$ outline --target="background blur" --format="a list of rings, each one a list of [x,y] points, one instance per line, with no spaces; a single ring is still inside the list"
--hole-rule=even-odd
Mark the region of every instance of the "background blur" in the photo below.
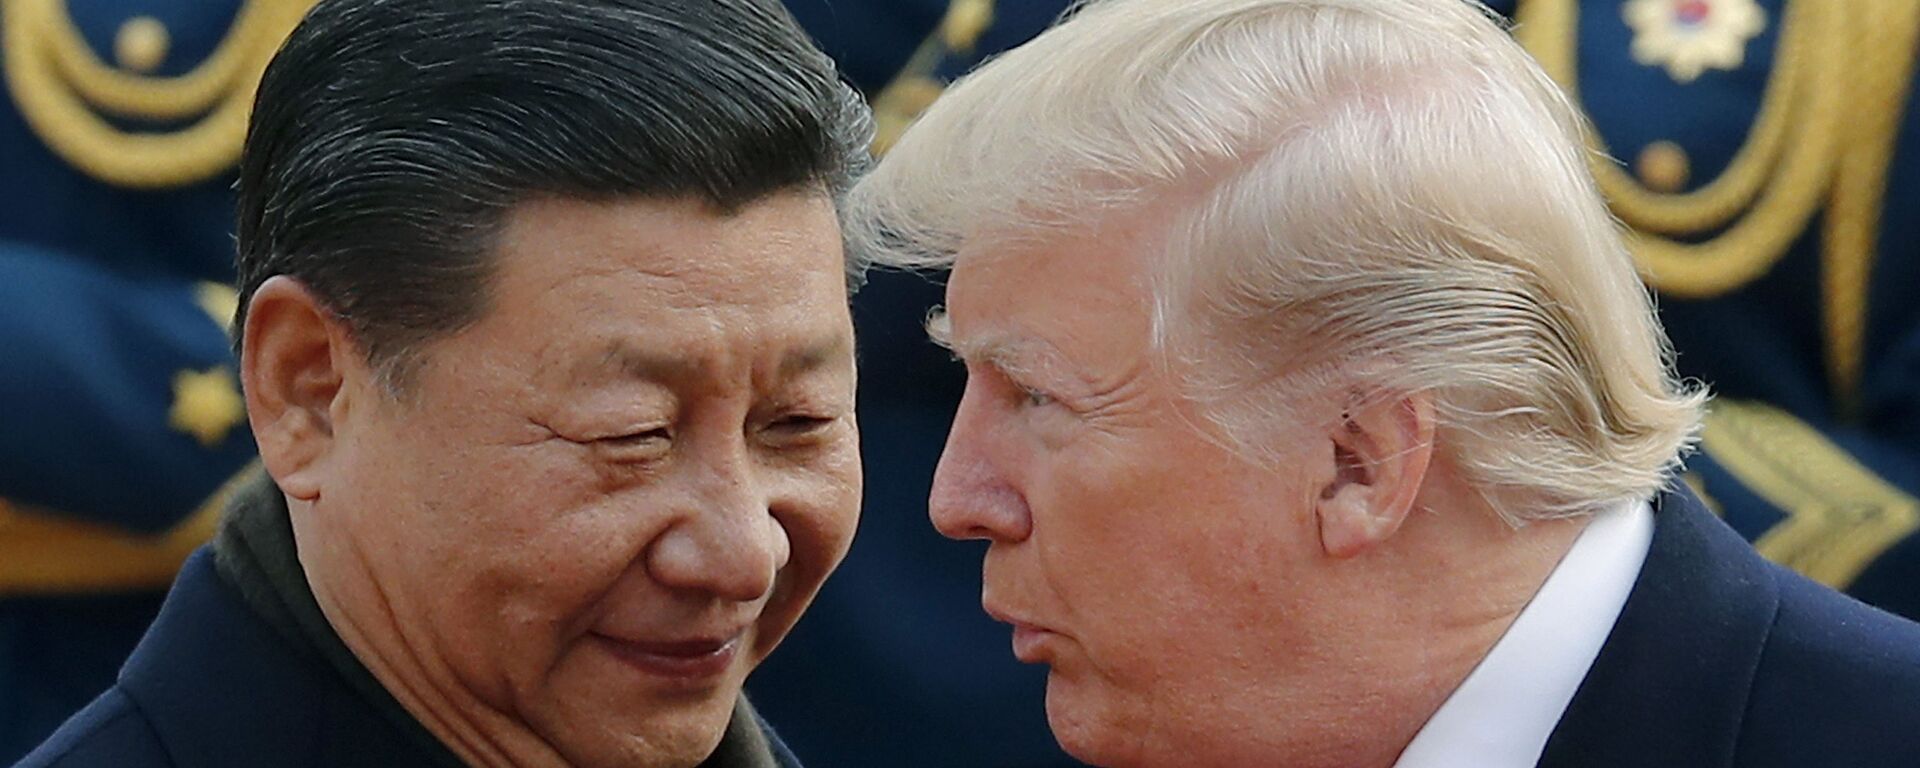
[[[1659,298],[1682,371],[1721,393],[1685,479],[1767,556],[1892,611],[1920,614],[1920,124],[1910,107],[1920,3],[1895,0],[1500,0],[1495,9],[1520,21],[1516,34],[1593,117],[1597,173]],[[174,567],[212,531],[222,486],[252,459],[223,325],[232,314],[231,178],[257,73],[311,0],[0,0],[0,399],[0,764],[10,763],[106,685],[162,599]],[[748,685],[758,705],[812,765],[1069,766],[1044,727],[1044,672],[1014,664],[1005,631],[978,610],[981,545],[944,542],[925,519],[924,499],[963,375],[918,327],[941,288],[920,276],[878,273],[854,301],[862,347],[861,414],[868,475],[867,506],[853,552],[793,636]],[[876,105],[883,149],[954,76],[1040,31],[1064,9],[1063,0],[787,0],[794,13]]]

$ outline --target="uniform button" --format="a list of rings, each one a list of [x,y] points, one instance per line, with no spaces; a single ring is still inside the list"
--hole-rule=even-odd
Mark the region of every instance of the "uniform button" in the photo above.
[[[1690,163],[1687,153],[1678,145],[1669,141],[1656,141],[1646,146],[1639,155],[1634,165],[1635,173],[1646,187],[1656,192],[1675,193],[1685,188],[1690,178]]]
[[[152,17],[138,16],[125,21],[118,30],[115,40],[115,54],[117,62],[122,68],[135,72],[146,73],[157,69],[165,60],[170,43],[168,31],[162,23]]]

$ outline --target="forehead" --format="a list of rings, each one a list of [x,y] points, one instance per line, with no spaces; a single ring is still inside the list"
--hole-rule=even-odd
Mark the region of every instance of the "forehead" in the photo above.
[[[1143,242],[1125,232],[1107,235],[1084,233],[1023,242],[982,246],[962,252],[948,281],[946,315],[934,318],[929,330],[963,358],[1004,366],[1093,365],[1137,359],[1150,337],[1153,307]]]
[[[541,354],[566,354],[618,365],[642,364],[699,348],[702,340],[725,346],[749,341],[818,347],[823,338],[849,334],[843,251],[834,209],[824,197],[790,195],[766,199],[731,213],[721,213],[696,200],[627,200],[604,202],[562,199],[536,200],[517,206],[505,220],[497,246],[489,315],[482,321],[536,346]]]
[[[827,198],[805,194],[788,194],[765,199],[728,213],[695,199],[597,201],[563,198],[536,199],[515,206],[505,217],[495,249],[498,258],[497,281],[503,296],[518,288],[553,289],[575,280],[601,276],[648,277],[701,284],[717,289],[758,284],[758,294],[781,294],[783,289],[811,288],[811,277],[844,282],[844,260],[836,217]],[[758,283],[755,273],[780,271],[794,278],[774,284]]]

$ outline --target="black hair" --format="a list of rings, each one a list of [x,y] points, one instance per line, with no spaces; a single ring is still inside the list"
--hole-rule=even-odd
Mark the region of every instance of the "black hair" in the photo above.
[[[237,229],[240,302],[234,325],[237,346],[251,294],[271,275],[297,278],[346,323],[372,363],[392,375],[424,341],[466,326],[484,314],[494,235],[512,206],[536,197],[700,199],[724,214],[778,192],[814,189],[837,200],[867,164],[872,121],[864,103],[776,0],[321,0],[298,26],[270,63],[260,84],[240,166]]]

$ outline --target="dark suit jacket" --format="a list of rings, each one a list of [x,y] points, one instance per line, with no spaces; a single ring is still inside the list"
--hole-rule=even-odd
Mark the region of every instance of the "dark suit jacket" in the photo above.
[[[1760,558],[1745,542],[1685,490],[1660,497],[1656,504],[1656,529],[1645,565],[1614,628],[1547,745],[1539,765],[1550,768],[1597,766],[1913,768],[1920,765],[1920,626],[1869,607]]]
[[[246,605],[240,592],[217,574],[210,550],[203,549],[189,560],[155,623],[122,670],[118,683],[68,722],[18,767],[209,768],[244,767],[422,766],[443,764],[432,745],[423,745],[373,709],[339,674],[315,655],[302,652]],[[796,768],[799,764],[767,730],[778,766]]]

